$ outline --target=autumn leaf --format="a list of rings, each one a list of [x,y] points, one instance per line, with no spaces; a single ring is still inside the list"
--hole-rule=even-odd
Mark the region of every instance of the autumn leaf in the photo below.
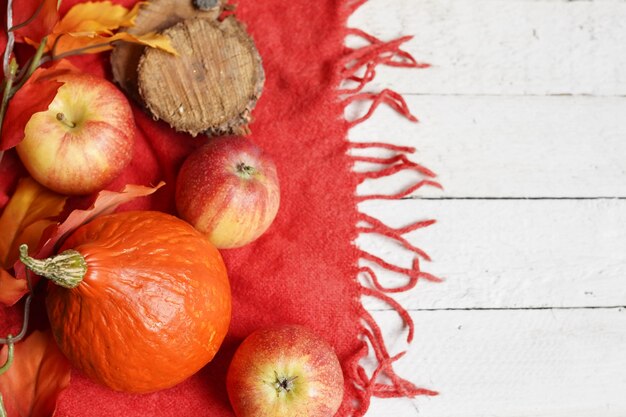
[[[73,210],[62,223],[51,223],[43,230],[38,241],[31,245],[26,241],[16,240],[15,245],[19,248],[19,244],[24,243],[28,244],[31,251],[31,256],[38,258],[46,258],[54,254],[63,241],[77,228],[99,216],[111,213],[121,205],[134,199],[152,194],[166,184],[162,182],[155,187],[151,187],[129,184],[120,192],[105,190],[99,192],[92,206],[85,210]],[[10,306],[16,303],[27,291],[26,285],[10,282],[9,279],[25,282],[26,276],[25,268],[21,262],[16,261],[13,265],[16,279],[12,278],[10,274],[0,275],[0,302]],[[33,275],[32,280],[33,287],[38,282],[39,277]],[[42,242],[40,249],[36,250],[38,242]],[[3,287],[7,289],[6,295],[2,290]]]
[[[69,363],[57,346],[50,332],[34,331],[30,336],[14,345],[14,360],[9,370],[0,376],[0,389],[8,416],[37,417],[51,417],[56,409],[56,401],[60,393],[69,385],[71,368]],[[0,351],[0,363],[5,364],[8,352],[8,348],[5,344]]]
[[[59,56],[63,54],[82,53],[96,53],[112,49],[114,41],[123,41],[136,43],[161,49],[176,54],[168,38],[162,35],[151,33],[144,35],[131,35],[125,32],[116,32],[121,28],[133,26],[139,9],[143,2],[139,2],[130,10],[120,5],[114,4],[108,1],[90,2],[79,3],[72,7],[65,16],[55,24],[47,39],[47,51],[52,51],[53,56]],[[27,40],[30,45],[37,46],[38,42]]]
[[[32,115],[39,112],[46,111],[56,95],[58,90],[63,83],[58,81],[57,78],[65,73],[78,70],[67,60],[61,60],[56,62],[48,68],[38,68],[12,98],[9,103],[2,132],[3,134],[0,140],[0,150],[6,150],[15,146],[24,139],[24,130]]]
[[[111,36],[99,36],[95,35],[91,36],[82,34],[68,33],[63,38],[59,38],[59,41],[54,49],[56,55],[73,51],[83,51],[83,53],[97,53],[109,50],[113,48],[112,43],[118,41],[124,41],[160,49],[173,54],[177,54],[171,46],[169,38],[159,34],[154,33],[150,33],[142,35],[133,35],[126,32],[119,32]]]
[[[19,257],[19,245],[25,243],[33,248],[37,246],[44,230],[56,221],[52,219],[61,213],[67,197],[55,193],[40,185],[29,176],[20,180],[16,190],[0,217],[0,256],[0,266],[6,270],[10,269]]]
[[[134,25],[134,21],[138,13],[140,7],[143,3],[139,2],[130,10],[120,5],[114,4],[109,1],[103,1],[101,2],[89,2],[79,3],[72,7],[53,29],[54,32],[61,33],[82,33],[86,34],[91,33],[110,34],[121,27],[126,27]]]
[[[113,35],[105,37],[101,36],[88,36],[81,34],[69,33],[58,42],[55,48],[55,54],[57,55],[71,51],[83,50],[87,53],[96,53],[106,51],[112,49],[112,43],[116,41],[123,41],[142,45],[160,49],[173,54],[177,53],[171,46],[169,38],[159,34],[154,33],[150,33],[142,35],[135,35],[125,32],[119,32]]]
[[[177,54],[175,50],[171,46],[169,38],[154,32],[149,33],[141,35],[133,35],[127,32],[119,32],[112,37],[117,39],[115,40],[120,40],[128,42],[135,43],[154,48],[160,49],[173,54]]]
[[[17,279],[4,269],[0,268],[0,303],[10,306],[14,304],[23,296],[28,292],[27,281],[23,279]]]
[[[37,258],[45,258],[51,256],[60,244],[75,230],[82,225],[87,223],[97,217],[112,213],[119,206],[136,198],[151,195],[166,184],[161,182],[155,187],[151,187],[129,184],[120,192],[105,190],[99,192],[92,206],[86,210],[73,210],[64,221],[56,227],[51,229],[49,236],[36,255]]]
[[[58,0],[19,0],[19,7],[13,7],[13,14],[14,30],[16,41],[21,42],[29,41],[32,44],[38,45],[44,37],[50,33],[59,19],[58,10]]]
[[[10,306],[19,300],[27,291],[26,281],[22,279],[16,279],[8,272],[19,258],[19,245],[25,243],[34,248],[38,247],[44,230],[57,222],[52,219],[60,214],[67,198],[45,188],[29,177],[19,180],[16,190],[6,206],[0,217],[0,268],[0,302]]]

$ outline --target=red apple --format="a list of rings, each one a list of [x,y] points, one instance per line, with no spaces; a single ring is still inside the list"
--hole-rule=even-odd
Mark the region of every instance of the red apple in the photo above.
[[[294,325],[285,325],[258,330],[247,337],[236,351],[227,373],[227,390],[233,408],[237,417],[333,417],[343,400],[344,382],[341,367],[333,348],[323,339],[305,327]]]
[[[278,211],[280,199],[279,183],[275,165],[268,155],[248,139],[241,137],[223,137],[212,139],[189,156],[182,165],[178,175],[176,193],[176,206],[180,217],[190,223],[220,249],[240,247],[253,241],[259,237],[269,228]]]
[[[17,146],[17,152],[32,177],[45,186],[59,193],[76,195],[87,194],[100,190],[120,174],[132,158],[135,130],[134,120],[130,106],[124,95],[111,83],[102,78],[93,75],[72,71],[57,77],[57,81],[64,82],[46,111],[36,113],[29,119],[24,131],[25,137]]]

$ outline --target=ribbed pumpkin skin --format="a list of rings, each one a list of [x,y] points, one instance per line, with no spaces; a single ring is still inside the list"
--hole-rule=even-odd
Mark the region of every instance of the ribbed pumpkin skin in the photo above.
[[[173,386],[195,373],[213,358],[227,333],[231,315],[231,295],[226,269],[218,250],[190,225],[175,217],[159,212],[138,211],[117,213],[98,218],[76,230],[67,240],[60,250],[75,249],[85,257],[88,269],[84,280],[73,290],[50,284],[46,304],[51,326],[58,344],[71,363],[89,377],[115,390],[141,393],[155,391]]]

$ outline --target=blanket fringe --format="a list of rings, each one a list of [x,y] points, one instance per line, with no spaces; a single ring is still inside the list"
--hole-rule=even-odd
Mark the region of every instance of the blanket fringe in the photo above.
[[[430,64],[418,62],[407,52],[400,49],[400,46],[412,38],[412,36],[405,36],[388,42],[384,42],[377,38],[359,29],[353,28],[348,28],[346,34],[361,38],[369,43],[367,46],[356,49],[349,49],[350,52],[339,62],[342,66],[341,75],[343,79],[357,82],[357,86],[349,89],[340,90],[340,92],[347,93],[352,93],[360,91],[365,85],[374,80],[376,73],[376,67],[380,65],[409,68],[428,68]],[[358,75],[356,74],[364,68],[364,75]]]
[[[420,280],[440,282],[440,278],[421,270],[420,262],[432,260],[427,253],[407,240],[405,235],[434,224],[435,220],[421,220],[399,228],[390,227],[378,219],[359,211],[356,231],[360,234],[375,234],[396,243],[411,253],[413,260],[411,267],[401,267],[359,248],[359,263],[356,280],[359,284],[360,298],[358,305],[362,346],[354,355],[346,366],[346,373],[351,382],[351,401],[338,416],[363,416],[369,407],[372,397],[386,398],[413,397],[421,395],[437,395],[436,391],[418,387],[412,383],[398,376],[392,365],[404,355],[405,351],[393,355],[388,351],[381,329],[371,313],[363,307],[363,300],[368,297],[382,301],[398,314],[407,328],[406,342],[411,344],[415,333],[414,323],[409,313],[392,295],[413,289]],[[407,36],[385,42],[359,29],[346,29],[346,36],[358,36],[367,45],[354,49],[346,48],[346,55],[339,61],[338,72],[343,82],[356,86],[339,90],[344,107],[356,102],[369,101],[369,107],[364,115],[345,122],[351,128],[368,120],[380,105],[385,104],[410,121],[418,122],[402,96],[393,90],[385,89],[379,92],[367,92],[362,90],[376,77],[376,70],[379,65],[409,68],[427,68],[429,64],[417,62],[408,52],[401,49],[402,45],[413,37]],[[435,179],[436,173],[408,157],[416,151],[414,147],[401,146],[380,142],[348,142],[349,150],[383,150],[393,155],[385,157],[350,154],[356,164],[367,164],[375,167],[367,172],[354,172],[358,185],[367,180],[388,177],[402,171],[412,171],[418,174],[418,179],[401,191],[391,194],[356,195],[356,203],[369,200],[396,200],[404,198],[425,187],[443,188]],[[404,283],[393,286],[385,285],[375,272],[384,270],[406,278]],[[351,0],[347,5],[350,15],[368,0]],[[363,363],[375,361],[374,370]]]

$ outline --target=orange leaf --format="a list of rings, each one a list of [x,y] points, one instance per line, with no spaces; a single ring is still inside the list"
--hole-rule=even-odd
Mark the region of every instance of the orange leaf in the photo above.
[[[155,187],[149,187],[130,184],[125,186],[121,192],[117,192],[105,190],[99,192],[92,206],[86,210],[75,210],[71,212],[63,223],[53,229],[50,236],[43,245],[40,250],[36,255],[37,258],[46,258],[53,254],[55,250],[63,241],[67,237],[77,228],[99,216],[111,213],[120,205],[136,198],[152,194],[166,184],[161,182]]]
[[[72,7],[68,12],[54,27],[51,34],[48,38],[47,45],[48,50],[52,49],[55,56],[67,53],[96,53],[112,49],[113,42],[122,40],[159,48],[174,54],[168,38],[154,33],[142,36],[135,36],[122,32],[114,33],[120,28],[133,26],[139,9],[143,2],[136,3],[134,7],[130,10],[109,1],[79,3]],[[35,46],[34,42],[30,43]]]
[[[19,89],[10,101],[5,118],[2,134],[0,141],[0,150],[5,150],[13,147],[23,140],[25,127],[33,114],[47,110],[50,104],[56,96],[58,89],[63,83],[56,81],[59,76],[77,69],[67,61],[61,60],[56,62],[49,68],[39,68],[35,71],[24,85]]]
[[[0,266],[5,269],[10,269],[19,257],[19,244],[26,243],[33,248],[37,246],[45,228],[55,222],[51,219],[61,213],[67,197],[52,192],[39,184],[31,178],[27,177],[20,180],[16,190],[0,217],[0,256]]]
[[[48,46],[51,48],[53,44],[57,44],[54,47],[55,56],[66,53],[72,53],[75,51],[83,51],[80,53],[97,53],[113,49],[112,41],[110,36],[105,36],[93,33],[62,33],[49,36]]]
[[[12,306],[14,304],[24,295],[28,292],[27,283],[25,279],[17,279],[4,269],[0,268],[0,302],[8,306]]]
[[[46,228],[40,240],[42,244],[40,249],[34,252],[36,245],[31,246],[31,256],[38,258],[46,258],[52,255],[69,235],[80,226],[99,216],[111,213],[119,206],[136,198],[149,195],[155,192],[166,183],[162,182],[155,187],[148,187],[129,184],[120,192],[105,190],[99,192],[92,206],[86,210],[73,210],[61,224],[55,223]],[[4,284],[13,289],[9,294],[0,296],[0,302],[10,306],[14,304],[27,292],[14,288],[17,284],[9,282],[10,276],[2,277]],[[17,281],[25,281],[26,277],[25,269],[22,263],[18,261],[13,265]],[[38,282],[39,277],[33,275],[32,280],[33,287]]]
[[[50,332],[35,331],[22,341],[15,344],[14,361],[8,371],[0,376],[0,389],[8,416],[37,417],[47,417],[52,416],[55,410],[57,397],[70,383],[70,364],[60,351]],[[9,347],[5,346],[0,351],[0,363],[5,363]]]
[[[66,33],[54,35],[52,43],[57,43],[54,47],[56,56],[65,53],[72,53],[76,51],[87,54],[97,53],[113,49],[113,43],[119,41],[129,42],[160,49],[169,53],[176,54],[175,50],[171,45],[170,39],[163,35],[155,33],[150,33],[142,35],[133,35],[127,32],[119,32],[112,35],[104,35],[85,32],[87,33]]]

